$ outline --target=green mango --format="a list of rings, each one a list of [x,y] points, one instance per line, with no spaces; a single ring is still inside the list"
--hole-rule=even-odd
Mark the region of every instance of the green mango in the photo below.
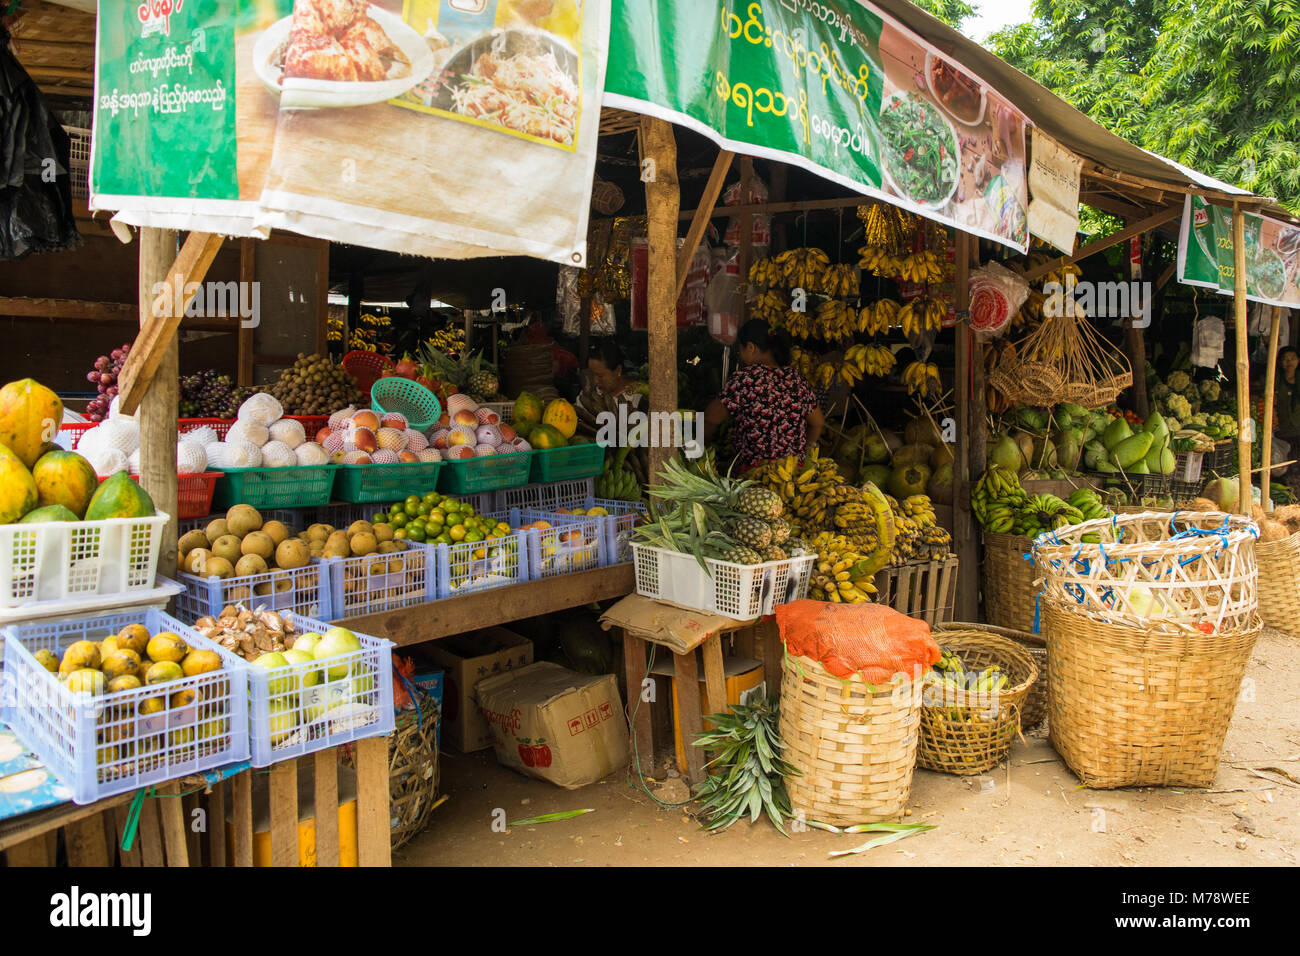
[[[1131,427],[1124,418],[1114,418],[1103,431],[1103,441],[1108,451],[1113,451],[1124,441],[1130,438],[1133,434]],[[1142,453],[1145,454],[1145,446]]]
[[[1117,444],[1110,448],[1110,460],[1121,469],[1127,472],[1133,471],[1138,462],[1143,462],[1143,471],[1136,473],[1147,473],[1143,459],[1149,450],[1154,440],[1154,436],[1149,433],[1140,432],[1136,434],[1131,434]]]

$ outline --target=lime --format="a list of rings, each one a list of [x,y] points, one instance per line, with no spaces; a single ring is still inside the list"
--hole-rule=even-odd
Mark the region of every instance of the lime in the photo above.
[[[410,495],[405,500],[403,504],[407,509],[415,507],[419,504],[421,499],[415,495]]]
[[[471,542],[478,542],[484,540],[484,536],[480,531],[474,530],[472,531],[468,531],[464,536],[464,540]]]
[[[463,524],[455,524],[447,531],[453,540],[458,542],[465,539],[467,535],[467,530]]]
[[[421,502],[417,509],[417,513],[422,516],[426,516],[430,514],[431,508],[429,504],[425,502]]]
[[[445,532],[440,534],[434,539],[437,543],[442,544],[449,545],[453,543],[451,537]]]
[[[407,538],[412,541],[423,542],[426,540],[426,531],[423,525],[413,524],[404,529]]]
[[[375,513],[372,517],[372,524],[380,524],[387,523],[388,519],[388,515],[383,513]]]
[[[394,513],[391,523],[395,528],[402,529],[407,523],[408,517],[404,512]]]
[[[403,528],[397,528],[393,533],[394,540],[403,540],[407,538],[407,531]]]
[[[421,501],[424,503],[434,507],[438,503],[439,497],[436,493],[431,492],[423,495]]]

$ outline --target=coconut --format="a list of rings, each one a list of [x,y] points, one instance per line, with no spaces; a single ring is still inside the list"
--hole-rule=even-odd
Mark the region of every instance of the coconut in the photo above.
[[[1290,536],[1290,533],[1286,526],[1280,522],[1269,518],[1267,518],[1259,522],[1260,526],[1260,540],[1267,542],[1280,541]]]
[[[1017,442],[1008,435],[1003,434],[996,437],[988,447],[987,454],[987,462],[988,466],[997,465],[1016,473],[1026,465],[1026,461]]]
[[[896,465],[891,474],[888,491],[891,495],[900,500],[913,495],[921,495],[926,494],[926,487],[932,473],[928,465],[921,462],[900,465]]]
[[[953,462],[949,461],[941,465],[935,470],[926,485],[926,492],[935,503],[949,504],[953,503]]]
[[[1238,505],[1240,498],[1240,484],[1237,478],[1215,478],[1206,485],[1202,492],[1204,497],[1217,503],[1217,510],[1229,513],[1235,513],[1239,510]]]
[[[873,431],[864,438],[862,444],[863,461],[867,464],[878,465],[888,462],[891,452],[890,447],[878,431]]]
[[[930,445],[917,445],[909,444],[901,447],[894,453],[892,463],[895,468],[906,465],[921,463],[927,463],[934,451],[934,447]]]
[[[892,472],[888,465],[872,464],[863,467],[858,477],[858,484],[864,484],[869,482],[880,488],[884,488],[888,486]]]
[[[908,444],[927,444],[933,446],[938,446],[944,444],[942,435],[936,423],[928,416],[923,416],[909,421],[904,430],[904,438]]]

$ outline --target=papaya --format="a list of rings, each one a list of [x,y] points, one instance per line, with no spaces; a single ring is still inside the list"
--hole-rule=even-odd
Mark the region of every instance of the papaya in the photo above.
[[[540,399],[535,395],[527,391],[522,391],[516,399],[513,408],[513,422],[518,432],[518,425],[523,422],[537,423],[542,421],[543,409]]]
[[[1108,451],[1112,451],[1123,441],[1131,437],[1133,433],[1131,427],[1124,418],[1116,418],[1105,428],[1102,434],[1102,440]]]
[[[42,455],[32,470],[38,493],[38,506],[60,505],[74,513],[77,519],[84,516],[91,499],[100,485],[94,467],[83,457],[77,453],[56,448]]]
[[[63,417],[63,403],[53,391],[31,378],[8,383],[0,389],[0,443],[9,448],[27,469],[31,469],[42,455],[52,447]]]
[[[516,419],[511,425],[519,438],[527,439],[533,430],[539,423],[531,421],[521,421]]]
[[[103,482],[92,497],[85,515],[85,520],[100,520],[112,518],[133,518],[154,516],[155,512],[152,500],[142,487],[130,478],[126,471],[119,471]]]
[[[0,445],[0,524],[14,523],[37,506],[38,497],[35,480],[28,469],[16,454],[6,447]]]
[[[566,441],[575,434],[577,426],[577,418],[575,409],[569,402],[563,399],[556,399],[547,405],[541,420],[543,424],[548,425],[556,429]]]
[[[79,521],[80,517],[61,504],[53,504],[36,508],[25,515],[18,523],[36,523],[60,521]]]
[[[1169,431],[1165,420],[1158,411],[1153,410],[1144,423],[1141,430],[1156,435],[1156,444],[1160,443],[1161,439],[1168,437]]]
[[[583,435],[574,435],[569,438],[566,444],[570,446],[592,444],[593,440],[591,437]]]
[[[566,440],[562,433],[554,427],[548,424],[536,425],[531,431],[528,440],[535,449],[547,449],[565,447]]]
[[[1131,435],[1110,449],[1110,460],[1125,472],[1142,473],[1148,473],[1145,464],[1144,458],[1153,442],[1155,436],[1150,433],[1141,432]],[[1143,465],[1141,470],[1135,469],[1139,462]]]

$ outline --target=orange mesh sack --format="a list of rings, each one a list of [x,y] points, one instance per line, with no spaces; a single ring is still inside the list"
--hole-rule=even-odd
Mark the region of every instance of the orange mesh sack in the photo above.
[[[807,657],[819,662],[832,674],[842,679],[858,675],[869,684],[885,683],[900,672],[914,679],[940,660],[941,652],[924,621],[912,618],[890,608],[872,604],[837,604],[804,599],[777,606],[775,613],[781,637],[791,655]]]

